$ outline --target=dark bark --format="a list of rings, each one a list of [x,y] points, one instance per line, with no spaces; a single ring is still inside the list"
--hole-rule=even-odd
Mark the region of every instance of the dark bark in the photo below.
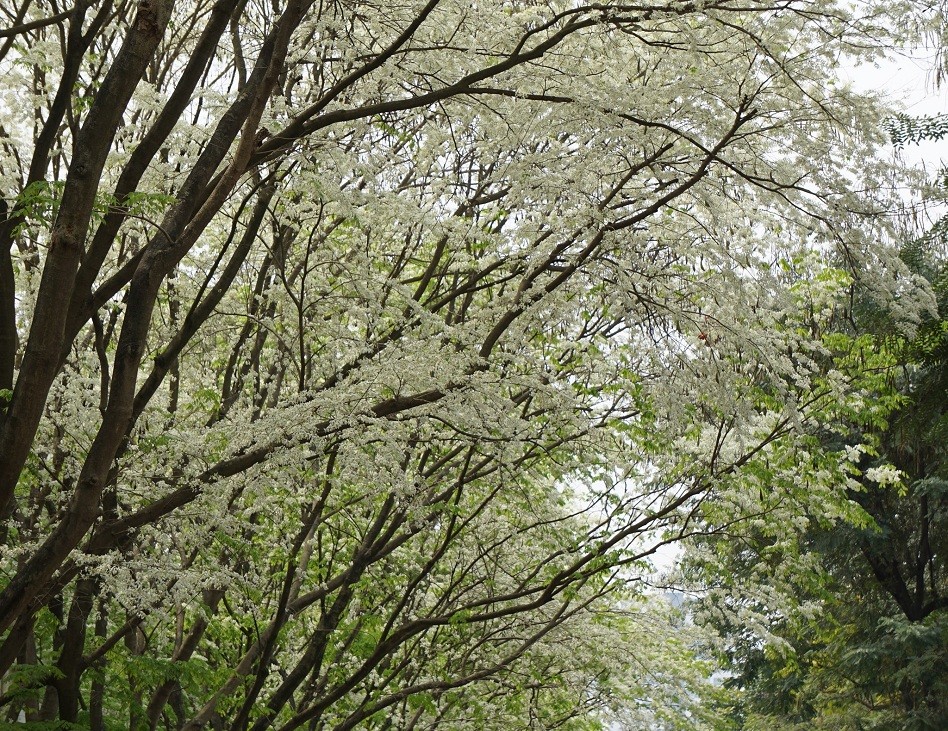
[[[120,176],[112,195],[116,201],[125,202],[130,193],[135,191],[143,175],[182,114],[203,74],[212,60],[218,44],[239,0],[219,0],[214,6],[206,26],[177,82],[174,90],[151,127],[136,147]],[[125,218],[125,208],[121,205],[109,211],[97,228],[76,277],[76,284],[70,303],[63,358],[71,341],[97,308],[92,298],[91,288]]]
[[[7,414],[0,430],[0,509],[6,509],[36,432],[50,386],[59,368],[67,311],[62,302],[71,295],[93,211],[101,174],[124,110],[162,36],[170,16],[171,0],[147,0],[141,3],[114,65],[105,78],[76,139],[58,215],[51,232],[50,243],[22,365]],[[15,581],[0,597],[0,628],[6,629],[29,600]]]
[[[90,695],[89,707],[90,715],[90,731],[104,731],[105,725],[104,704],[106,689],[104,681],[99,676],[92,680]],[[107,636],[108,625],[108,617],[105,607],[100,605],[95,624],[95,637],[103,639]],[[83,663],[83,670],[86,664]]]
[[[70,21],[63,62],[63,70],[60,83],[35,142],[25,185],[26,190],[45,180],[52,147],[63,119],[73,99],[73,90],[84,55],[108,14],[111,3],[104,3],[83,35],[82,28],[89,2],[83,0],[62,16]],[[11,254],[17,227],[23,223],[23,202],[18,200],[10,211],[5,200],[0,199],[0,389],[12,389],[15,358],[19,346],[15,318],[15,287]],[[4,416],[0,413],[0,427]]]
[[[163,280],[198,237],[241,174],[253,145],[253,131],[244,133],[241,144],[245,151],[241,160],[240,146],[227,183],[218,183],[216,195],[195,214],[196,199],[250,116],[261,114],[287,50],[290,34],[299,22],[308,0],[290,4],[264,45],[248,86],[221,120],[181,191],[182,201],[165,218],[160,235],[151,241],[131,280],[127,307],[114,361],[109,402],[100,427],[82,467],[74,495],[64,518],[0,594],[0,630],[10,625],[82,539],[98,515],[100,498],[111,466],[133,419],[135,387],[156,297]],[[34,323],[44,323],[49,316],[59,336],[44,343],[35,366],[44,379],[20,377],[12,408],[18,407],[17,394],[21,388],[43,388],[43,401],[22,409],[34,419],[29,429],[18,428],[13,410],[4,431],[17,449],[0,463],[0,481],[7,470],[19,471],[37,427],[46,391],[58,365],[65,315],[64,308],[44,313],[37,306]],[[69,280],[59,293],[70,293],[81,251],[75,239],[57,268],[54,254],[56,242],[54,229],[53,247],[44,270],[44,280],[65,277]],[[150,14],[146,23],[136,21],[135,27],[149,30],[153,51],[159,35]],[[95,187],[87,191],[89,210],[83,222],[88,224]],[[140,43],[133,44],[136,60],[147,61],[138,51]],[[104,161],[104,153],[96,174],[96,180]],[[97,118],[96,129],[106,122]],[[57,350],[55,359],[51,357],[53,345]],[[23,371],[30,374],[26,360]]]
[[[61,675],[54,683],[59,699],[59,720],[73,723],[77,721],[80,704],[80,682],[87,624],[98,589],[98,582],[89,578],[83,578],[77,583],[67,619],[63,644],[61,649],[57,667]]]

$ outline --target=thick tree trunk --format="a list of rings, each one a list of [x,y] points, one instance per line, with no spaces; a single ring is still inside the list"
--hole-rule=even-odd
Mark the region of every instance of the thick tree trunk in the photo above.
[[[125,108],[155,51],[168,23],[173,0],[145,0],[139,4],[138,11],[114,64],[107,75],[77,136],[58,215],[51,232],[49,247],[22,366],[0,434],[0,513],[9,503],[36,433],[50,386],[59,368],[68,311],[63,305],[71,296],[94,208],[102,172]],[[0,628],[6,629],[15,613],[9,612],[11,605],[0,599]],[[22,608],[23,602],[13,602]]]

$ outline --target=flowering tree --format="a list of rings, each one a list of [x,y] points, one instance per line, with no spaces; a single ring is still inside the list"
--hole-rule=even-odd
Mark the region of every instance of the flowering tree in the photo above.
[[[586,727],[613,719],[697,728],[702,722],[700,666],[656,639],[676,636],[634,586],[659,545],[759,513],[767,470],[811,467],[792,498],[832,510],[838,472],[805,437],[808,423],[850,403],[852,384],[822,336],[826,319],[849,286],[848,267],[872,271],[876,297],[894,297],[905,275],[888,257],[879,205],[849,188],[879,185],[886,172],[861,162],[876,141],[873,108],[831,80],[837,56],[874,47],[879,19],[854,18],[831,2],[518,3],[324,3],[80,2],[71,8],[23,0],[0,33],[0,178],[4,203],[0,232],[0,501],[3,507],[0,698],[11,718],[139,728],[487,728]],[[911,321],[924,301],[893,299]]]

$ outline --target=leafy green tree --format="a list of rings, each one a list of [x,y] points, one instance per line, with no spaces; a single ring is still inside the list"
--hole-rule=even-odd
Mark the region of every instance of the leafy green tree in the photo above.
[[[856,283],[852,305],[838,326],[862,333],[857,339],[874,352],[860,355],[861,368],[886,374],[865,397],[885,403],[882,418],[859,415],[826,425],[819,437],[826,448],[845,456],[851,465],[847,496],[853,512],[849,520],[828,522],[813,514],[793,545],[779,548],[767,533],[743,533],[738,544],[718,543],[732,572],[746,572],[770,552],[775,553],[767,575],[784,597],[792,597],[781,612],[761,600],[751,601],[765,631],[754,631],[733,612],[712,621],[724,633],[730,686],[742,690],[741,716],[744,728],[942,729],[948,714],[948,457],[945,445],[948,434],[948,267],[944,259],[944,221],[939,222],[925,235],[902,250],[904,262],[929,281],[939,306],[908,340],[897,333],[890,312],[873,304]],[[942,137],[944,120],[897,117],[890,127],[896,144]],[[774,571],[779,561],[789,556],[807,556],[800,572],[791,576]]]

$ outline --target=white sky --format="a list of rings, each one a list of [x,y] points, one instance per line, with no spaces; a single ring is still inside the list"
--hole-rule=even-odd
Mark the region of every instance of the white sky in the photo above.
[[[936,63],[934,49],[920,48],[910,52],[903,52],[882,63],[864,66],[854,69],[840,69],[840,75],[853,83],[857,89],[884,93],[904,105],[906,113],[915,116],[926,116],[948,113],[948,79],[943,83],[940,89],[936,88],[934,68]],[[902,152],[902,157],[906,162],[924,164],[928,169],[937,170],[943,161],[948,162],[948,138],[940,141],[907,146]]]

